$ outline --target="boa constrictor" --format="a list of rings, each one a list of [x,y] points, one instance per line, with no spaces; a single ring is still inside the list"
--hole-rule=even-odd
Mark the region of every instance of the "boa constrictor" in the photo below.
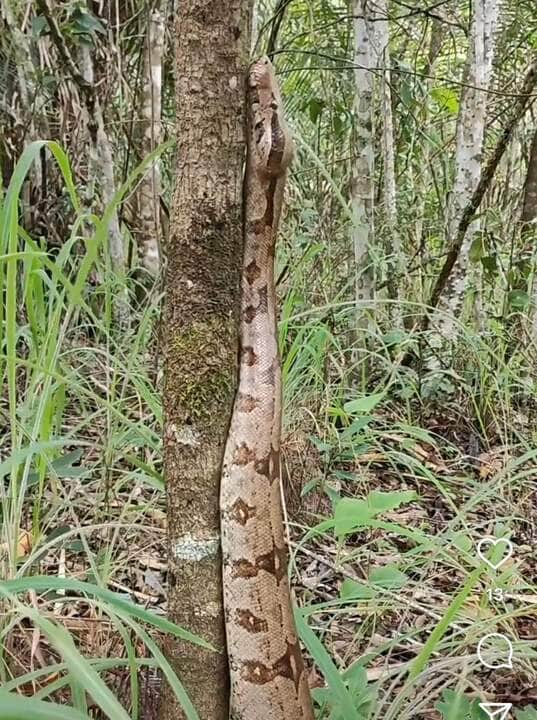
[[[279,477],[279,451],[281,424],[281,369],[278,351],[274,264],[275,243],[287,170],[293,154],[293,143],[283,117],[282,102],[272,65],[264,56],[250,67],[248,85],[248,150],[245,179],[245,241],[241,297],[239,384],[224,455],[220,500],[223,562],[223,580],[227,643],[231,682],[231,717],[235,720],[313,720],[312,704],[294,620],[287,577],[287,551],[284,533]]]

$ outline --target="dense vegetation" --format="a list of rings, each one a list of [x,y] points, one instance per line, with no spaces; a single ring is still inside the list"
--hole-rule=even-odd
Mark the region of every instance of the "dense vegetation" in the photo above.
[[[516,720],[537,719],[536,590],[536,316],[537,128],[535,120],[537,24],[533,0],[464,3],[343,0],[264,1],[256,9],[257,52],[272,48],[296,145],[277,260],[285,410],[284,475],[300,631],[308,656],[319,718],[335,720],[485,720],[481,702],[512,703]],[[173,146],[173,8],[141,0],[101,3],[2,0],[0,47],[0,160],[3,188],[0,207],[0,380],[0,596],[0,718],[154,718],[159,686],[155,669],[161,669],[191,719],[198,717],[160,647],[165,632],[203,643],[166,619],[165,496],[162,469],[162,281],[175,162]],[[480,639],[498,632],[511,639],[513,666],[489,671],[475,653]],[[477,543],[486,536],[510,539],[515,552],[495,571],[477,555]]]

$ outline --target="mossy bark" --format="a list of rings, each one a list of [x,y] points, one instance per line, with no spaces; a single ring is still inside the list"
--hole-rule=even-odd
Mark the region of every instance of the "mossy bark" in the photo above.
[[[233,404],[237,375],[238,317],[242,247],[242,183],[245,148],[245,83],[250,43],[251,0],[183,0],[178,5],[176,23],[177,168],[167,258],[165,313],[164,466],[168,496],[169,574],[169,617],[211,643],[219,652],[210,652],[188,643],[171,641],[167,652],[202,720],[228,720],[228,676],[225,647],[219,540],[219,486],[222,457]],[[166,688],[161,708],[161,720],[176,720],[185,716]]]

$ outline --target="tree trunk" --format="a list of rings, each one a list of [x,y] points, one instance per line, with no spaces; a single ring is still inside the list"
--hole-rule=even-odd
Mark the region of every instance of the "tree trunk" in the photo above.
[[[537,60],[531,64],[526,73],[516,100],[507,120],[504,125],[497,143],[481,174],[478,184],[462,214],[454,241],[448,251],[441,269],[432,289],[426,309],[420,320],[419,326],[423,330],[427,330],[431,320],[431,309],[436,308],[451,276],[452,271],[456,263],[469,227],[481,205],[484,197],[490,187],[498,166],[508,146],[516,127],[531,106],[534,99],[534,91],[537,84]],[[406,365],[410,360],[410,353],[401,362]]]
[[[377,10],[379,19],[376,23],[377,33],[378,55],[382,72],[382,144],[384,168],[383,202],[386,227],[386,241],[385,246],[391,270],[388,287],[390,299],[400,301],[403,261],[401,250],[401,242],[397,227],[397,191],[396,182],[394,128],[392,105],[392,84],[390,42],[390,32],[387,0],[377,0]],[[403,311],[400,302],[396,302],[389,311],[397,327],[401,327]]]
[[[521,222],[523,226],[534,223],[537,219],[537,128],[534,133],[529,156],[527,172],[524,187],[523,205],[521,215]]]
[[[148,28],[144,62],[143,86],[140,94],[141,118],[139,131],[141,156],[145,159],[162,141],[162,123],[161,116],[162,94],[162,69],[165,35],[164,15],[156,8],[151,14]],[[161,186],[160,163],[157,159],[148,169],[137,189],[136,200],[138,225],[135,231],[136,241],[141,263],[152,277],[156,277],[160,272],[161,253],[162,225],[160,219],[160,204]]]
[[[94,65],[90,47],[81,45],[81,76],[91,90],[88,102],[88,92],[80,92],[84,107],[83,114],[89,137],[88,191],[88,200],[93,204],[95,196],[99,197],[103,211],[112,201],[117,189],[114,173],[113,148],[106,131],[103,114],[99,100],[95,91]],[[118,212],[116,207],[110,217],[108,228],[108,249],[111,267],[119,281],[114,301],[114,316],[116,324],[123,331],[128,328],[130,320],[129,298],[125,282],[126,267],[127,263],[124,240],[122,235]]]
[[[355,109],[355,159],[353,169],[351,196],[353,219],[352,241],[354,253],[354,266],[356,313],[355,326],[358,343],[363,344],[363,332],[368,327],[370,314],[364,310],[364,304],[374,301],[374,267],[370,253],[374,237],[374,157],[373,112],[374,70],[377,65],[374,49],[375,33],[373,20],[374,16],[374,5],[368,0],[353,0],[354,32],[354,70],[356,98]]]
[[[225,651],[219,539],[219,485],[222,456],[235,393],[237,369],[239,291],[242,256],[242,183],[245,148],[245,83],[250,43],[251,0],[183,0],[178,6],[176,21],[176,61],[177,153],[176,184],[171,215],[164,316],[165,349],[164,432],[164,468],[168,491],[169,614],[172,620],[209,641],[219,652],[210,652],[183,642],[170,643],[169,656],[202,720],[228,720],[228,671]],[[167,688],[161,710],[161,720],[176,720],[184,716]]]
[[[25,126],[26,143],[44,137],[51,138],[44,110],[46,102],[43,97],[40,83],[34,81],[38,74],[32,62],[31,46],[27,35],[20,27],[21,21],[13,7],[13,3],[6,0],[0,0],[0,32],[5,33],[12,56],[13,71],[17,78],[18,92],[14,92],[14,87],[10,88],[7,105],[12,114],[12,119]],[[44,158],[40,156],[29,171],[30,182],[25,182],[23,207],[25,228],[29,231],[34,227],[36,198],[31,196],[41,187],[41,180],[45,175]],[[1,143],[8,141],[6,148],[10,147],[8,127],[3,124]],[[17,159],[12,155],[9,164],[12,168]],[[2,166],[0,179],[7,169]],[[22,10],[15,6],[20,16]],[[11,179],[9,171],[5,180]],[[14,101],[17,107],[12,107]]]
[[[448,226],[447,231],[448,245],[452,244],[457,232],[462,214],[478,184],[481,172],[481,163],[484,138],[487,102],[487,90],[490,83],[498,13],[498,0],[475,0],[472,20],[467,68],[457,124],[455,167],[455,180],[448,209]],[[474,220],[468,229],[447,289],[447,314],[440,323],[442,334],[452,339],[454,331],[454,317],[461,307],[467,278],[468,255],[474,237],[479,228],[479,222]]]
[[[431,89],[434,83],[432,77],[435,71],[437,62],[441,54],[445,37],[443,23],[436,18],[432,18],[430,25],[430,36],[426,62],[423,72],[423,100],[418,111],[418,120],[423,130],[425,140],[417,157],[417,167],[410,163],[408,184],[413,190],[413,205],[416,209],[415,215],[414,246],[417,250],[423,267],[425,267],[428,229],[425,221],[426,215],[427,200],[433,180],[431,170],[432,143],[430,136],[432,128],[431,95]],[[421,296],[425,293],[424,285],[427,281],[425,274],[421,271],[416,289]]]
[[[524,265],[527,258],[529,266],[533,265],[533,275],[531,291],[531,295],[533,302],[532,334],[535,339],[537,335],[537,280],[535,279],[537,263],[535,259],[536,254],[535,245],[537,222],[537,128],[533,136],[524,187],[523,202],[520,221],[521,225],[521,236],[522,246],[520,254],[519,264]]]

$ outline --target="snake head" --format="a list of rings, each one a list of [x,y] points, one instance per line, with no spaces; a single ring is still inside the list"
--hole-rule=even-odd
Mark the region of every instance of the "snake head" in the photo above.
[[[262,88],[270,90],[272,85],[275,81],[274,67],[267,55],[261,57],[250,66],[249,77],[249,84],[251,88]]]
[[[283,116],[283,105],[273,66],[268,57],[264,56],[250,66],[249,77],[249,149],[257,171],[264,175],[275,177],[282,175],[286,170],[292,158],[293,144]]]

